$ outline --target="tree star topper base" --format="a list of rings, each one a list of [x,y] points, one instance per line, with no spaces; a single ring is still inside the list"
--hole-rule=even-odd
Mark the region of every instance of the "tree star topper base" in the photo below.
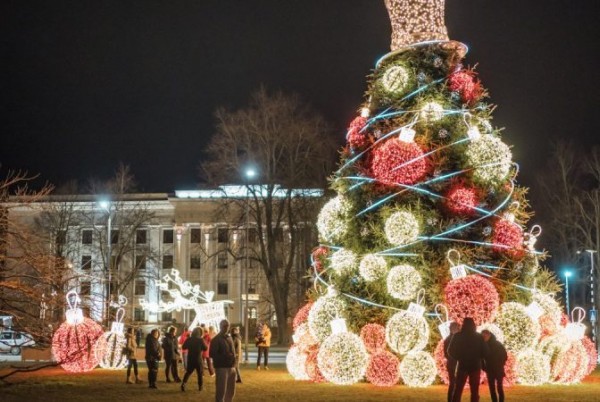
[[[449,40],[444,20],[444,14],[445,0],[385,0],[392,26],[392,37],[391,50],[394,51],[411,44],[430,41],[447,41]]]

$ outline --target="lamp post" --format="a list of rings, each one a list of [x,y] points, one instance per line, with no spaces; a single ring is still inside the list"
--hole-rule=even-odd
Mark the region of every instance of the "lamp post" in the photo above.
[[[566,303],[567,315],[571,314],[570,313],[570,309],[569,292],[569,279],[572,275],[572,272],[568,270],[564,272],[566,286],[565,287],[566,296],[565,294],[566,299]]]
[[[112,281],[111,262],[112,252],[111,248],[112,244],[111,234],[112,230],[112,215],[110,209],[111,205],[109,201],[104,200],[99,203],[100,207],[107,212],[108,216],[107,221],[107,257],[106,261],[107,273],[107,277],[108,281],[106,293],[107,294],[106,301],[105,314],[106,324],[107,326],[110,320],[109,311],[111,299],[111,290]]]
[[[249,167],[245,169],[246,195],[246,202],[245,209],[246,219],[245,242],[246,249],[244,276],[244,290],[241,292],[242,298],[245,298],[245,302],[243,306],[244,314],[244,339],[245,343],[244,348],[244,364],[249,362],[248,336],[249,338],[248,329],[248,310],[249,312],[248,303],[249,305],[248,288],[249,252],[249,232],[250,228],[249,223],[249,211],[250,201],[249,182],[256,176],[256,172],[253,168]]]
[[[591,309],[589,314],[592,330],[592,340],[598,348],[597,331],[597,326],[596,328],[597,320],[596,300],[595,281],[594,258],[594,253],[598,252],[595,250],[588,249],[584,251],[588,253],[589,253],[590,261],[590,295]],[[583,251],[577,251],[577,254],[581,254]]]

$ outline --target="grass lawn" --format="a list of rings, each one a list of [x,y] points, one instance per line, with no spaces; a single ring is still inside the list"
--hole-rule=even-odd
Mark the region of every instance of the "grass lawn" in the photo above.
[[[159,401],[214,401],[214,379],[205,375],[204,390],[200,392],[196,390],[194,376],[188,384],[188,391],[182,393],[177,384],[168,384],[164,382],[164,371],[161,365],[157,390],[147,389],[147,383],[139,385],[126,385],[124,371],[113,371],[98,369],[86,374],[70,374],[59,368],[48,368],[35,372],[18,374],[9,378],[9,384],[0,384],[0,402],[61,401],[109,401],[113,402],[130,401],[148,402]],[[253,368],[242,368],[243,384],[237,384],[235,402],[273,402],[282,401],[305,402],[330,401],[389,401],[402,402],[445,401],[446,387],[438,385],[420,389],[398,386],[388,389],[377,388],[369,384],[359,384],[351,386],[337,386],[330,384],[316,384],[294,381],[287,373],[283,365],[275,365],[268,371],[256,372]],[[531,402],[558,401],[580,402],[600,401],[600,370],[596,372],[582,384],[569,386],[559,386],[551,385],[539,387],[514,386],[506,390],[506,401]],[[486,385],[481,387],[481,402],[491,401]],[[144,380],[147,372],[143,364],[140,371]],[[462,401],[470,400],[467,389]],[[0,368],[0,374],[6,372],[6,368]]]

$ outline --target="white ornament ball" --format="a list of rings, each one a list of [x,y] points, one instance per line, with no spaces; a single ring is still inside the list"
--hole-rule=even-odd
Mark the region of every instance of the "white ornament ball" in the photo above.
[[[427,345],[429,337],[429,326],[424,317],[415,315],[403,310],[393,315],[386,324],[386,342],[393,351],[401,355],[404,355],[410,352],[422,350]]]
[[[332,333],[331,329],[330,322],[337,318],[343,318],[343,313],[345,309],[345,304],[343,300],[336,296],[331,296],[327,295],[319,298],[311,307],[308,317],[308,324],[310,333],[317,341],[322,342]]]
[[[499,184],[507,178],[509,173],[512,162],[512,154],[508,146],[502,142],[499,138],[492,135],[484,135],[480,138],[470,142],[465,153],[467,165],[473,169],[473,178],[475,182],[486,184]]]
[[[334,272],[339,275],[343,275],[352,273],[357,267],[358,263],[357,255],[353,251],[346,249],[342,248],[334,252],[331,256],[330,261],[330,265]]]
[[[414,299],[418,291],[421,287],[421,276],[413,266],[406,264],[391,267],[387,277],[387,289],[389,294],[393,297],[400,300],[409,300]]]
[[[516,365],[517,381],[524,385],[536,386],[541,385],[549,381],[550,375],[550,359],[542,353],[533,349],[526,349],[517,355]]]
[[[503,344],[505,343],[505,340],[503,331],[496,324],[490,323],[483,323],[477,327],[477,332],[481,333],[483,330],[487,330],[493,334],[496,338],[496,340]]]
[[[381,256],[373,254],[368,254],[363,256],[360,262],[359,267],[359,272],[361,276],[365,281],[370,282],[377,280],[381,278],[386,274],[387,270],[387,264],[385,259]]]
[[[441,120],[444,116],[444,110],[443,106],[436,102],[431,102],[424,104],[420,111],[419,116],[420,118],[429,123]]]
[[[384,73],[381,82],[383,87],[387,92],[392,93],[401,93],[405,92],[410,82],[410,73],[405,67],[396,65],[388,68]]]
[[[398,246],[404,245],[412,242],[416,240],[420,232],[420,223],[413,213],[406,211],[397,211],[390,215],[385,222],[384,230],[387,240],[392,244]]]
[[[327,242],[336,244],[340,242],[343,237],[348,233],[348,224],[351,205],[345,197],[339,195],[327,202],[320,211],[317,221],[317,227],[319,232],[320,238]]]
[[[312,346],[317,344],[317,340],[312,336],[310,332],[308,323],[305,322],[299,325],[294,332],[294,341],[295,345],[303,352],[307,352]]]
[[[562,309],[558,302],[557,302],[555,298],[548,294],[544,294],[540,292],[535,292],[532,297],[533,301],[537,303],[544,311],[544,315],[548,317],[554,324],[559,325],[561,321],[562,315]]]
[[[300,348],[295,345],[293,345],[288,352],[286,358],[286,365],[287,369],[290,374],[296,380],[310,380],[310,378],[306,372],[306,361],[308,354],[300,350]]]
[[[99,364],[102,368],[116,370],[125,368],[128,362],[128,360],[123,353],[123,349],[127,344],[126,338],[122,334],[108,331],[103,334],[96,342],[94,346],[94,352]]]
[[[505,347],[510,351],[516,354],[534,346],[539,338],[541,330],[538,322],[533,320],[527,313],[525,306],[519,303],[513,302],[508,302],[501,305],[495,322],[503,332],[505,340]]]
[[[324,341],[320,347],[317,358],[318,366],[322,374],[327,381],[340,385],[348,385],[353,384],[361,380],[365,375],[369,361],[368,353],[360,337],[355,334],[347,332],[342,332],[330,336]]]
[[[412,352],[407,354],[400,364],[400,375],[404,383],[410,387],[426,387],[434,383],[437,372],[437,369],[435,361],[431,354],[423,351],[416,352]]]

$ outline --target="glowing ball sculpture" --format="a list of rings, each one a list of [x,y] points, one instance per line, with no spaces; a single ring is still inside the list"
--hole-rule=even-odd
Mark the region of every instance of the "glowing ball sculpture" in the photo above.
[[[389,294],[393,297],[400,300],[410,300],[414,298],[421,286],[421,277],[417,270],[413,266],[406,264],[391,267],[387,277],[387,289]]]
[[[335,290],[330,287],[327,295],[320,297],[313,305],[310,310],[308,317],[308,324],[311,335],[320,342],[324,341],[331,333],[331,328],[329,323],[336,318],[342,317],[345,309],[345,304],[343,300],[337,296]]]
[[[358,267],[358,262],[357,255],[353,251],[346,249],[339,249],[332,254],[330,260],[330,265],[334,272],[340,275],[351,273],[353,271]]]
[[[405,66],[397,65],[393,65],[385,70],[381,79],[381,84],[384,90],[389,93],[399,95],[403,94],[412,83],[411,80],[412,75],[409,71]]]
[[[382,184],[390,186],[395,186],[399,184],[413,184],[418,182],[426,176],[430,168],[430,164],[425,157],[425,152],[419,145],[414,142],[406,142],[396,138],[392,138],[372,150],[371,169],[372,176]]]
[[[517,354],[516,368],[517,378],[518,382],[524,385],[529,385],[534,386],[541,385],[549,381],[550,375],[550,359],[544,354],[533,349],[528,349]]]
[[[540,336],[540,325],[530,317],[527,313],[525,306],[519,303],[513,302],[502,303],[495,323],[500,327],[504,335],[506,349],[514,353],[518,353],[534,346]]]
[[[588,370],[589,358],[587,351],[580,341],[570,341],[568,347],[559,353],[555,358],[551,360],[551,381],[560,384],[572,384],[580,382],[586,374]]]
[[[472,174],[474,182],[483,185],[496,185],[502,183],[508,176],[512,162],[512,154],[508,146],[502,142],[499,138],[492,135],[482,135],[479,139],[472,141],[468,146],[465,154],[467,166],[473,169]]]
[[[475,212],[475,208],[479,204],[479,200],[476,189],[472,187],[468,187],[462,184],[454,184],[449,190],[446,195],[446,208],[452,213],[461,216],[470,216]]]
[[[318,216],[317,222],[317,226],[320,237],[327,242],[334,243],[338,243],[346,234],[348,230],[347,223],[350,211],[350,204],[343,196],[337,196],[326,203],[321,210]]]
[[[407,311],[400,311],[392,316],[388,321],[386,325],[386,342],[393,351],[401,355],[407,354],[412,351],[420,351],[426,346],[429,339],[429,326],[424,317],[417,315]]]
[[[317,344],[317,341],[311,334],[308,327],[308,323],[302,323],[296,330],[293,335],[293,339],[296,346],[302,351],[307,352],[312,347]]]
[[[122,321],[125,311],[123,307],[126,303],[126,298],[123,295],[119,296],[120,303],[116,313],[116,321],[112,323],[111,330],[104,333],[98,339],[94,347],[94,352],[99,364],[103,368],[115,370],[125,368],[128,362],[126,355],[123,352],[124,347],[128,344],[123,334],[124,330]]]
[[[598,359],[598,354],[594,343],[589,337],[584,337],[581,341],[583,346],[588,354],[588,359],[589,363],[585,374],[586,376],[592,373],[595,368],[596,368]]]
[[[489,280],[479,275],[468,275],[465,277],[449,281],[444,289],[444,294],[446,303],[451,319],[460,323],[467,317],[473,318],[476,324],[480,325],[487,322],[492,322],[497,312],[499,304],[499,297],[495,287]]]
[[[293,322],[293,329],[295,330],[302,324],[307,322],[309,313],[311,308],[313,304],[313,302],[308,302],[298,310],[298,311],[294,317]]]
[[[340,385],[346,385],[353,384],[361,380],[365,375],[369,361],[369,356],[363,343],[357,335],[347,332],[340,332],[329,336],[320,346],[317,358],[319,368],[325,379],[330,382]]]
[[[395,355],[387,351],[381,350],[370,356],[366,374],[367,381],[377,386],[386,387],[392,386],[398,383],[400,374],[399,369],[400,361]]]
[[[359,264],[359,273],[364,280],[368,282],[371,282],[383,277],[384,277],[387,272],[387,265],[386,261],[383,257],[372,254],[368,254],[363,256]]]
[[[444,341],[443,339],[438,342],[434,351],[434,358],[436,365],[438,375],[444,384],[449,384],[449,374],[447,368],[447,360],[444,353]]]
[[[315,347],[309,351],[305,364],[305,370],[310,380],[316,383],[324,382],[325,380],[318,365],[318,358],[319,348]]]
[[[311,380],[306,371],[306,362],[309,354],[303,352],[298,347],[294,345],[290,349],[287,354],[286,359],[286,366],[288,371],[292,376],[296,380]]]
[[[405,356],[400,365],[400,374],[402,379],[405,384],[411,387],[425,387],[433,384],[437,371],[436,364],[431,354],[421,351],[416,352],[411,352]]]
[[[85,372],[93,370],[97,366],[98,362],[94,352],[94,346],[97,340],[103,333],[101,326],[92,320],[83,316],[82,310],[77,307],[80,301],[76,292],[70,291],[66,296],[69,308],[66,312],[66,322],[59,327],[54,334],[52,340],[52,353],[57,362],[59,362],[62,368],[70,372]]]
[[[429,102],[424,104],[421,108],[419,115],[420,119],[423,119],[424,121],[429,123],[441,120],[444,116],[444,110],[443,106],[436,102]]]
[[[393,245],[401,246],[412,242],[416,240],[420,232],[420,223],[413,213],[402,210],[393,213],[386,219],[384,229],[387,240]]]
[[[360,336],[365,346],[369,353],[374,353],[380,351],[384,349],[386,345],[385,334],[385,328],[381,325],[373,323],[369,323],[362,327],[360,332]]]
[[[493,233],[493,249],[497,252],[514,259],[521,259],[524,255],[524,249],[523,245],[524,237],[523,229],[518,225],[510,220],[504,219],[500,219],[494,224]]]

